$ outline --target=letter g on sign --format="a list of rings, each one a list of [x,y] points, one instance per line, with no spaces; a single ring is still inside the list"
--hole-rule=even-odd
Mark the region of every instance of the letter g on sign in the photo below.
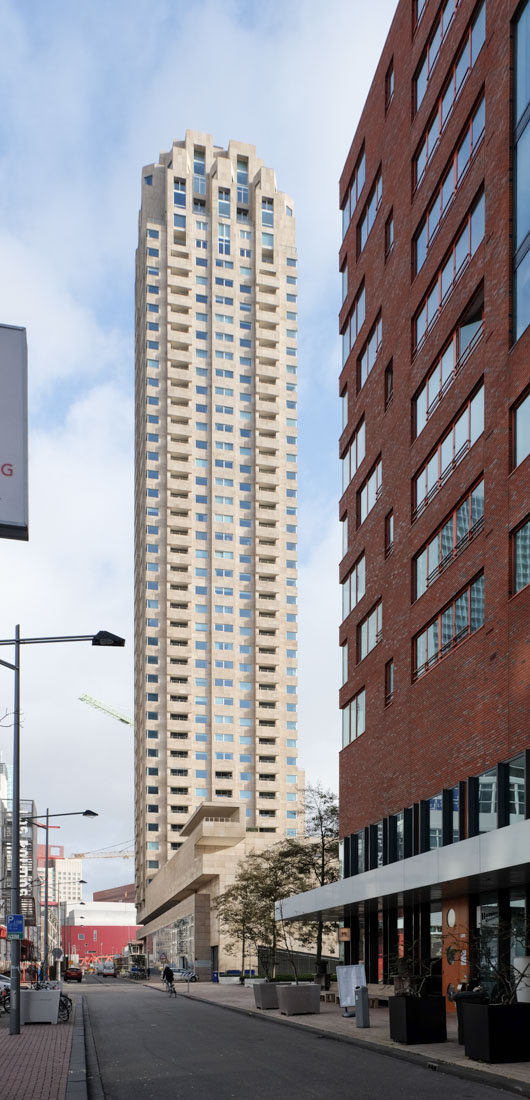
[[[13,476],[13,467],[11,463],[4,463],[0,468],[0,473],[4,476],[9,477]]]

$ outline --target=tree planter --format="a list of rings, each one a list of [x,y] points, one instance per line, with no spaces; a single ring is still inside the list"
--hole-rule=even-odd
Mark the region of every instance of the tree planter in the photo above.
[[[256,1008],[264,1010],[273,1009],[278,1009],[278,985],[271,983],[255,984],[253,988]]]
[[[24,1024],[39,1023],[46,1023],[57,1024],[60,995],[60,989],[45,989],[41,990],[25,989],[20,992],[21,1020]]]
[[[320,1012],[320,986],[313,983],[309,983],[305,985],[277,986],[278,1002],[278,1006],[281,1013],[286,1015],[305,1014],[315,1014]]]
[[[530,1011],[530,1003],[518,1003],[510,1005],[470,1004],[463,1003],[464,1042],[466,1056],[474,1060],[492,1063],[527,1061],[529,1057]]]
[[[389,1001],[390,1036],[394,1041],[409,1045],[444,1042],[447,1038],[445,997],[440,996],[424,997],[402,996],[394,996]]]

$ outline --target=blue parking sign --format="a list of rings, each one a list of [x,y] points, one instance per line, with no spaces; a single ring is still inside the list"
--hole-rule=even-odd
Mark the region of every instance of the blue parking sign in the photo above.
[[[18,914],[7,915],[7,934],[8,938],[18,937],[22,939],[24,930],[24,920],[23,915]]]

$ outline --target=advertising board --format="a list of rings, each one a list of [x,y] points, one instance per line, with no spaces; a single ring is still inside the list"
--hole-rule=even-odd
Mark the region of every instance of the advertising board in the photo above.
[[[27,356],[26,329],[0,324],[0,537],[24,540],[28,540],[28,470],[27,439],[28,435],[27,418]]]

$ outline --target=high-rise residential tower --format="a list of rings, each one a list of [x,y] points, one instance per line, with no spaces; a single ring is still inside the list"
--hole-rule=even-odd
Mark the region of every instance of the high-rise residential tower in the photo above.
[[[274,172],[257,158],[254,146],[234,141],[224,150],[207,134],[190,131],[143,171],[136,272],[135,639],[135,739],[136,891],[141,908],[149,882],[180,847],[179,833],[202,802],[214,807],[209,816],[224,816],[230,806],[249,831],[270,835],[270,841],[296,833],[300,779],[297,764],[297,271],[293,200],[277,190]]]

